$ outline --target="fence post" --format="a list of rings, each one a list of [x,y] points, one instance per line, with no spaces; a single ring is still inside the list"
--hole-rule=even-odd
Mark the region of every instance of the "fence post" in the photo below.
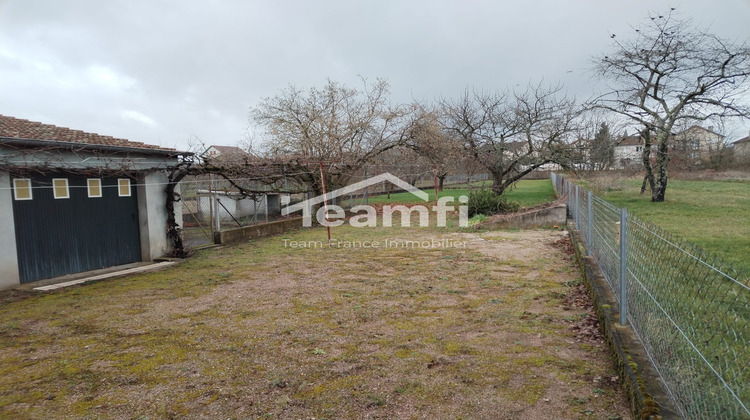
[[[620,266],[619,274],[620,284],[620,314],[619,316],[621,325],[627,325],[627,309],[628,305],[627,296],[627,225],[628,213],[626,208],[622,208],[620,211]]]
[[[369,200],[368,193],[369,187],[365,187],[364,195],[365,201],[365,205],[369,205]],[[365,167],[364,170],[364,179],[367,179],[367,167]]]
[[[592,203],[593,195],[591,191],[587,191],[587,220],[586,243],[586,256],[592,256],[592,242],[593,214],[593,207]]]
[[[283,181],[285,193],[289,191],[287,176],[286,173],[286,169],[285,165],[282,166],[283,174]]]
[[[218,194],[213,193],[215,194],[212,194],[214,202],[213,206],[214,214],[213,213],[214,221],[214,232],[217,233],[221,231],[220,214],[220,210]]]
[[[576,224],[576,228],[580,233],[581,229],[581,208],[580,201],[578,201],[578,185],[576,185],[576,219],[575,217]]]
[[[556,193],[558,193],[559,192],[557,186],[556,182],[555,173],[551,172],[550,175],[550,179],[553,185],[553,187]]]

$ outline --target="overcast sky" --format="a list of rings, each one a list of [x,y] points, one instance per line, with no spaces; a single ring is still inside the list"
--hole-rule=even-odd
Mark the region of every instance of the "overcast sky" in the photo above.
[[[391,81],[392,102],[453,96],[468,87],[494,90],[540,80],[563,83],[570,94],[585,100],[594,89],[588,69],[593,55],[606,53],[611,46],[610,33],[624,37],[651,12],[673,8],[730,40],[745,41],[750,37],[750,0],[608,0],[458,1],[414,0],[375,1],[103,0],[0,0],[0,114],[186,150],[191,136],[207,144],[235,145],[246,137],[248,108],[291,84],[301,87],[322,86],[327,78],[357,86],[359,75],[371,79],[381,77]],[[749,124],[739,124],[730,135],[730,142],[746,135]]]

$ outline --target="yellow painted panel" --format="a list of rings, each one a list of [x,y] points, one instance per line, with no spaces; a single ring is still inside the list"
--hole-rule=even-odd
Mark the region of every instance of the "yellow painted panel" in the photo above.
[[[68,179],[53,179],[53,186],[54,198],[58,199],[62,199],[69,198],[68,183]]]
[[[15,199],[18,200],[31,200],[32,198],[31,179],[13,179]]]

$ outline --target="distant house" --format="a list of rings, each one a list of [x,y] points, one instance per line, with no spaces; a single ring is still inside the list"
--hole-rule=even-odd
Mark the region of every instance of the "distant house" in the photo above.
[[[0,288],[75,273],[143,261],[150,261],[170,252],[170,244],[166,235],[166,170],[178,163],[178,157],[186,153],[167,148],[0,115],[0,245],[3,251],[0,255]]]
[[[642,161],[642,155],[644,147],[644,139],[639,135],[629,136],[625,135],[614,147],[614,167],[619,168],[624,168],[636,165],[640,165]]]
[[[572,162],[575,168],[584,169],[591,169],[591,149],[593,142],[592,140],[581,138],[578,139],[569,144]]]
[[[245,163],[254,158],[254,156],[238,147],[234,146],[229,146],[211,145],[200,155],[203,159],[210,162],[227,164],[228,163]]]
[[[704,128],[697,125],[693,125],[687,129],[675,134],[672,146],[675,157],[682,157],[692,161],[699,160],[707,160],[714,154],[722,150],[724,146],[724,136],[713,131],[713,127]]]
[[[734,156],[739,161],[746,162],[750,161],[750,135],[732,143]]]
[[[692,164],[707,160],[716,153],[721,152],[724,147],[724,136],[713,131],[713,127],[705,128],[695,125],[687,129],[671,135],[669,146],[670,150],[670,158]],[[640,135],[626,136],[614,146],[615,167],[621,168],[641,164],[644,147],[644,140]]]

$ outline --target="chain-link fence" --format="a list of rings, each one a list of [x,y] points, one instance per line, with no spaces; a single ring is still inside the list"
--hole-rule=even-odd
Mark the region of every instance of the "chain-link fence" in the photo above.
[[[586,245],[587,253],[595,259],[621,307],[620,323],[630,323],[641,341],[682,417],[693,419],[750,419],[750,281],[718,259],[651,224],[631,215],[556,174],[551,174],[557,193],[567,196],[569,212]]]
[[[225,230],[249,226],[255,224],[271,222],[282,218],[281,211],[282,203],[288,199],[292,201],[301,199],[302,193],[297,197],[291,197],[291,194],[270,189],[263,191],[265,187],[261,182],[254,186],[244,182],[244,187],[260,192],[252,196],[243,195],[227,181],[210,175],[186,177],[180,184],[183,224],[183,237],[186,247],[194,248],[213,243],[216,233]]]
[[[180,183],[180,192],[183,222],[182,229],[185,248],[192,249],[215,243],[218,239],[218,232],[274,221],[287,217],[282,214],[282,207],[313,197],[312,189],[285,180],[280,183],[269,183],[263,178],[232,178],[231,182],[219,175],[186,176]],[[364,180],[379,174],[392,171],[417,188],[433,188],[437,179],[431,167],[420,165],[366,165],[348,180],[349,184]],[[367,186],[360,190],[339,194],[329,193],[327,202],[348,210],[355,206],[368,204],[371,197],[401,192],[396,186],[387,181]],[[474,183],[480,183],[488,179],[486,172],[477,174],[457,174],[444,177],[443,181],[446,187],[460,186],[468,187]],[[241,185],[246,191],[253,191],[254,195],[246,195],[239,192],[237,185]],[[317,165],[312,165],[310,172],[318,171]]]

